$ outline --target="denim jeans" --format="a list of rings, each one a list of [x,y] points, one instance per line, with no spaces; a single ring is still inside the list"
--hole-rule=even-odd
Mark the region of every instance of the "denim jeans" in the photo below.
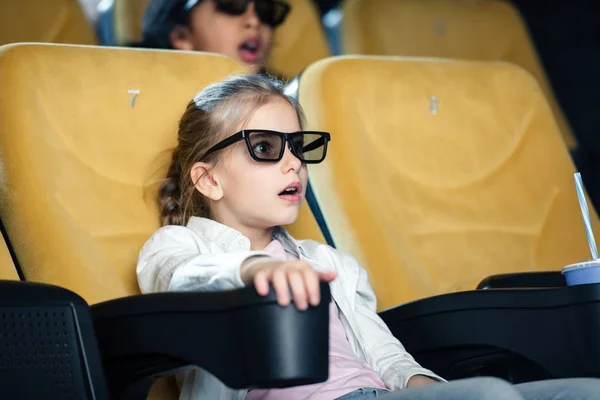
[[[356,390],[335,400],[364,400],[378,398],[385,400],[600,400],[600,379],[592,378],[576,378],[539,381],[513,385],[503,380],[489,377],[480,377],[453,381],[446,383],[433,384],[405,389],[397,392],[391,392],[379,389],[365,388]]]
[[[359,400],[377,398],[387,394],[392,393],[390,391],[382,389],[370,388],[361,388],[354,391],[336,399],[337,400]]]

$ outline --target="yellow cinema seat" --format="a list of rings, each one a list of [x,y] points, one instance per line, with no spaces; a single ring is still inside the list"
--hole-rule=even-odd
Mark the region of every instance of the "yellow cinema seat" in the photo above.
[[[273,48],[266,64],[277,73],[289,78],[293,78],[302,72],[302,70],[312,63],[330,56],[330,52],[324,30],[321,24],[319,12],[314,4],[313,0],[285,0],[291,5],[291,11],[283,25],[276,29],[273,41]]]
[[[310,66],[299,78],[299,100],[306,113],[310,128],[331,132],[332,138],[326,162],[309,168],[309,176],[326,223],[337,247],[355,256],[368,269],[381,309],[442,293],[472,289],[485,277],[499,273],[547,270],[558,270],[564,265],[590,258],[573,179],[574,168],[546,99],[534,78],[521,68],[508,63],[456,61],[411,58],[364,56],[342,56],[321,61]],[[298,223],[289,229],[298,237],[313,235],[315,223],[311,214],[304,208]],[[592,209],[593,225],[599,227],[597,214]]]
[[[0,280],[19,280],[18,274],[12,259],[5,241],[3,237],[0,237]]]
[[[43,42],[54,43],[87,44],[91,45],[96,44],[95,34],[93,28],[88,22],[77,0],[8,0],[0,2],[0,45],[18,42]]]
[[[150,0],[115,0],[114,7],[114,31],[115,39],[118,45],[125,45],[129,43],[141,41],[142,37],[142,24],[143,16]]]
[[[490,0],[346,0],[343,4],[343,17],[341,26],[342,46],[344,54],[351,54],[428,57],[511,62],[524,68],[536,78],[553,110],[555,118],[558,122],[566,144],[571,148],[575,147],[576,142],[568,122],[556,100],[524,22],[516,9],[508,1]]]

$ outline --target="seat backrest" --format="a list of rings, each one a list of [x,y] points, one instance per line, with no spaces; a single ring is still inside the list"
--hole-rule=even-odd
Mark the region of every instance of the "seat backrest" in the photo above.
[[[227,58],[215,54],[61,45],[7,45],[0,50],[0,160],[3,165],[0,189],[0,215],[26,280],[55,284],[77,292],[90,304],[139,292],[135,270],[138,252],[143,244],[159,226],[155,182],[165,176],[170,157],[168,150],[176,145],[178,119],[193,96],[208,84],[240,71],[242,67]]]
[[[321,23],[319,12],[313,0],[285,0],[291,5],[291,11],[284,24],[276,29],[273,41],[273,47],[267,65],[279,74],[291,78],[301,73],[303,69],[312,63],[331,55],[325,33]]]
[[[93,27],[89,24],[77,0],[20,0],[16,1],[1,1],[0,6],[0,45],[18,42],[40,42],[86,44],[95,44],[96,40]]]
[[[285,0],[291,5],[291,11],[284,24],[275,30],[271,54],[267,63],[275,72],[292,79],[311,63],[330,55],[326,37],[320,21],[319,13],[311,0]],[[115,35],[118,44],[124,44],[141,40],[141,22],[148,0],[117,0],[114,7]]]
[[[19,280],[19,277],[11,256],[5,241],[1,235],[0,238],[0,280]]]
[[[499,0],[379,0],[375,2],[367,0],[346,0],[343,5],[342,36],[342,45],[344,54],[386,55],[394,56],[440,57],[475,60],[500,60],[517,64],[529,71],[538,81],[551,105],[567,146],[574,147],[575,141],[570,126],[557,102],[525,25],[516,8],[507,1]]]
[[[309,176],[323,215],[337,247],[356,256],[369,272],[382,309],[415,299],[448,292],[472,289],[485,277],[495,273],[561,269],[564,265],[590,258],[573,179],[574,168],[549,107],[535,79],[521,68],[509,63],[456,61],[391,57],[346,56],[324,60],[310,66],[301,76],[299,84],[299,101],[304,108],[310,128],[328,131],[333,135],[326,162],[309,168]],[[598,216],[592,211],[593,224],[598,227]],[[305,212],[300,218],[313,218]]]
[[[109,400],[108,390],[88,305],[77,295],[60,287],[22,282],[0,281],[0,399],[21,399]]]
[[[114,35],[116,43],[119,45],[125,45],[132,42],[139,42],[142,38],[142,26],[143,16],[150,0],[115,0],[113,7]]]

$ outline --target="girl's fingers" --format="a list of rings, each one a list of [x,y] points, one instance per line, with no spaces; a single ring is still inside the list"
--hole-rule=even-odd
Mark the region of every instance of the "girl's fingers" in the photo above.
[[[269,282],[268,278],[269,272],[264,270],[256,273],[254,277],[254,284],[257,291],[259,295],[264,296],[266,296],[269,292]]]
[[[304,310],[308,307],[307,300],[307,291],[303,277],[301,271],[295,270],[290,270],[287,274],[288,282],[292,292],[293,300],[299,310]]]
[[[290,301],[290,296],[287,278],[286,271],[280,268],[273,271],[272,276],[272,280],[278,302],[281,306],[285,306],[289,305]]]
[[[329,282],[333,281],[336,277],[336,273],[331,271],[327,272],[318,272],[319,278],[321,281],[325,282]]]
[[[266,296],[269,292],[269,286],[271,282],[274,288],[278,303],[284,307],[290,304],[292,294],[294,303],[299,310],[303,310],[307,309],[309,304],[316,307],[321,301],[321,296],[319,282],[329,282],[336,278],[335,272],[318,272],[312,269],[310,265],[303,261],[291,263],[287,262],[270,265],[261,266],[255,270],[253,280],[257,293],[262,296]]]
[[[302,273],[304,280],[309,301],[312,306],[317,306],[320,301],[320,297],[319,276],[314,270],[310,269],[305,269]]]

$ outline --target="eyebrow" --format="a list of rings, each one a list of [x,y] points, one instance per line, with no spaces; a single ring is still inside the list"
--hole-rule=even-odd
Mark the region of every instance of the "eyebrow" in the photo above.
[[[275,136],[279,137],[279,136],[273,133],[265,132],[253,132],[247,136],[250,138],[257,137],[270,137]]]

